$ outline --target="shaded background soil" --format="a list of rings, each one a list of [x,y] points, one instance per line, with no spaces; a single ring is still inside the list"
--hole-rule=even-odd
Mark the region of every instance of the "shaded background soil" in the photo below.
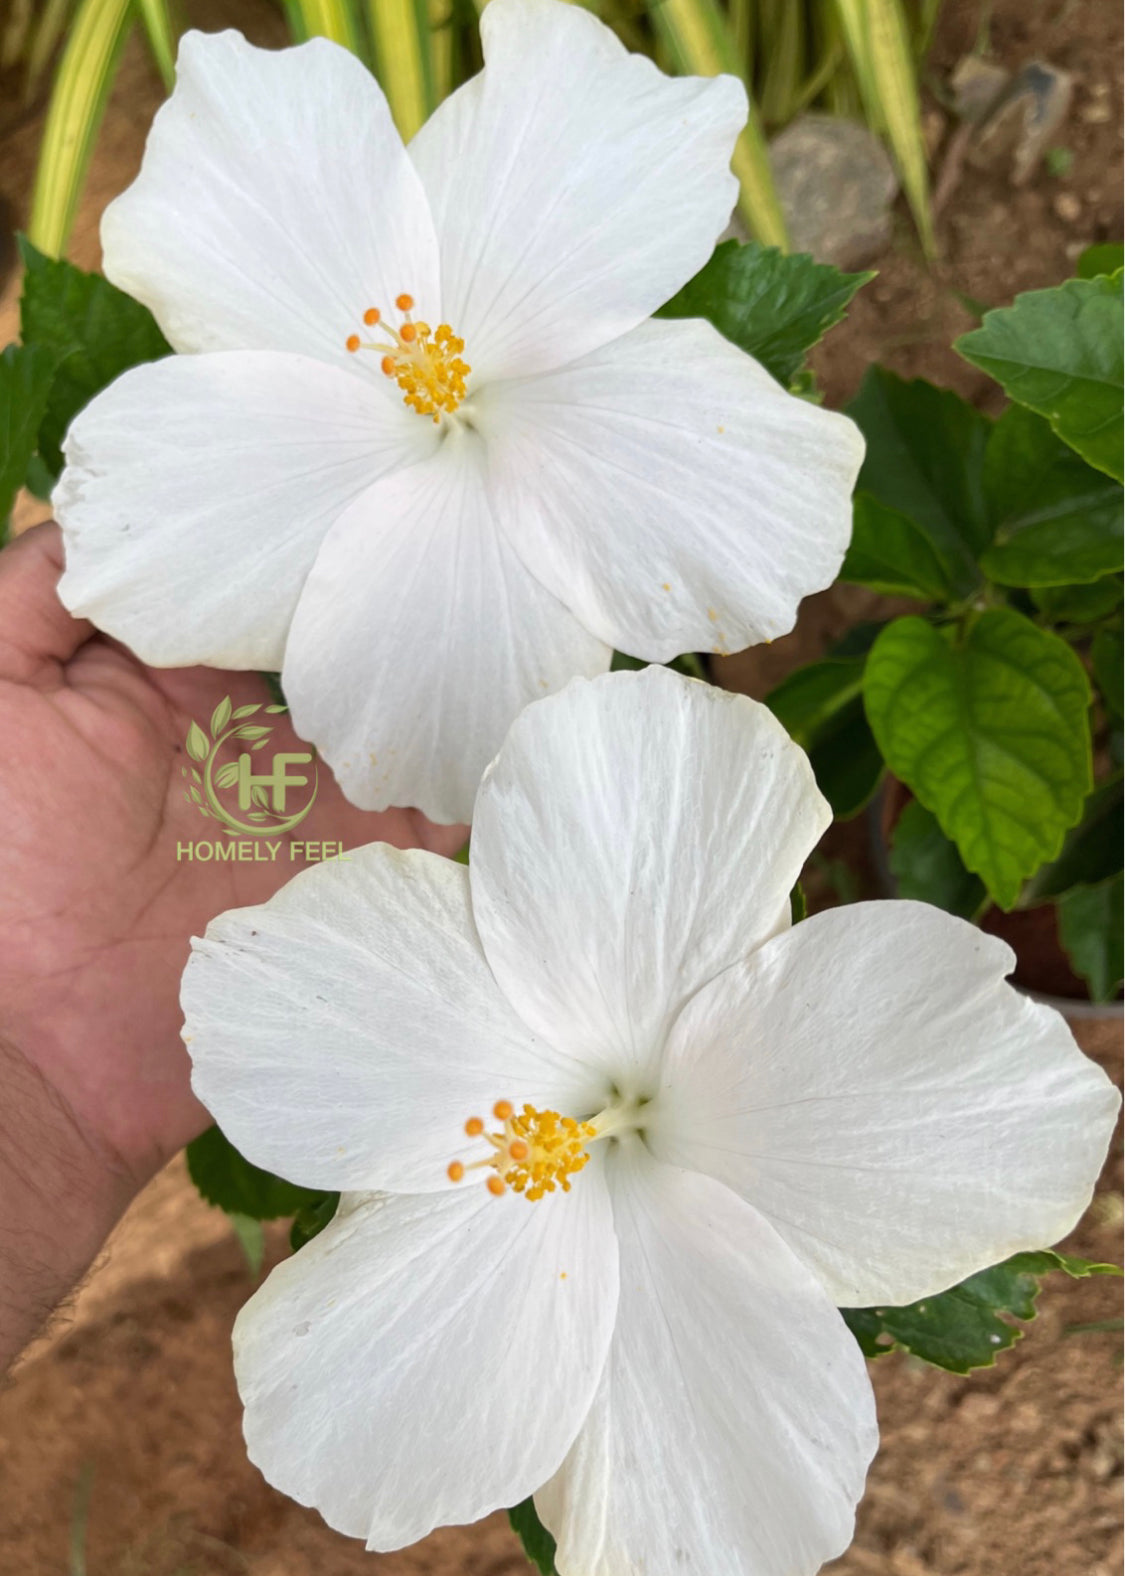
[[[0,1396],[0,1576],[316,1576],[379,1572],[387,1576],[523,1576],[528,1567],[501,1516],[470,1530],[447,1529],[400,1555],[371,1556],[268,1488],[244,1455],[229,1355],[230,1325],[254,1284],[224,1218],[198,1200],[178,1160],[137,1201],[74,1303],[27,1355]],[[856,1544],[831,1570],[838,1576],[1112,1576],[1121,1569],[1120,1292],[1115,1282],[1062,1283],[1054,1276],[1027,1337],[993,1369],[962,1379],[894,1355],[873,1365],[883,1440],[860,1512]],[[964,297],[989,305],[1066,277],[1083,247],[1121,234],[1121,15],[1111,0],[996,0],[988,33],[992,57],[1012,69],[1038,57],[1075,75],[1074,103],[1056,141],[1073,156],[1063,178],[1041,171],[1018,191],[1004,173],[966,168],[939,222],[942,260],[927,270],[902,212],[891,245],[873,263],[880,275],[814,359],[831,403],[847,400],[872,360],[949,385],[988,406],[996,389],[947,348],[974,321]],[[111,104],[71,251],[76,261],[90,268],[99,261],[96,226],[102,206],[132,177],[160,91],[138,48],[131,51]],[[758,696],[873,609],[865,592],[839,588],[807,602],[795,635],[722,664],[721,681]],[[934,44],[929,121],[936,169],[941,167],[952,128],[937,100],[950,67],[978,41],[983,6],[948,3]],[[875,892],[861,823],[835,829],[810,880],[820,902]],[[1120,1258],[1122,1213],[1120,1157],[1116,1156],[1070,1248],[1090,1258]],[[40,126],[32,113],[16,123],[0,114],[0,195],[23,220]],[[264,0],[206,0],[190,9],[204,27],[234,21],[260,43],[282,42],[278,13]],[[1121,1022],[1077,1022],[1079,1040],[1120,1082]],[[0,297],[0,344],[15,335],[17,282],[10,277]],[[25,498],[18,516],[23,526],[44,515],[43,507]],[[85,1567],[71,1557],[74,1541],[86,1543]]]

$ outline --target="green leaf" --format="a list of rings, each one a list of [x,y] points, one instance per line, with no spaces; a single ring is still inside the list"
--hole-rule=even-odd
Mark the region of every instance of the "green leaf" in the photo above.
[[[807,896],[801,883],[797,881],[790,894],[790,911],[791,923],[795,925],[807,918],[808,910]]]
[[[8,345],[0,356],[0,543],[4,540],[15,496],[27,477],[29,464],[36,448],[38,431],[49,398],[57,361],[49,347],[34,345]]]
[[[188,1145],[186,1150],[189,1173],[202,1196],[210,1203],[231,1214],[240,1214],[255,1220],[266,1220],[293,1215],[320,1197],[318,1193],[283,1180],[247,1161],[217,1127],[212,1127]]]
[[[1081,821],[1067,833],[1060,855],[1037,873],[1029,884],[1026,896],[1030,902],[1057,897],[1075,887],[1099,885],[1122,869],[1123,811],[1122,776],[1119,772],[1093,790],[1087,799]]]
[[[340,1194],[335,1192],[316,1195],[297,1212],[290,1233],[290,1244],[292,1251],[296,1252],[325,1228],[334,1216],[339,1204]]]
[[[843,320],[848,304],[859,289],[875,276],[871,273],[844,273],[805,254],[788,255],[753,241],[745,246],[733,240],[721,243],[705,266],[657,315],[675,318],[703,317],[714,325],[727,339],[757,359],[787,389],[802,366],[807,353],[828,330]]]
[[[989,438],[984,465],[985,493],[995,532],[992,544],[981,556],[981,566],[988,577],[1009,586],[1054,586],[1096,581],[1123,568],[1123,488],[1090,466],[1056,435],[1048,422],[1023,406],[1013,405],[998,419]]]
[[[1092,644],[1091,655],[1095,678],[1102,693],[1109,711],[1120,719],[1125,708],[1125,697],[1123,693],[1123,666],[1125,662],[1125,647],[1121,630],[1102,630],[1097,633]]]
[[[1073,279],[1051,289],[1019,294],[1012,306],[987,312],[981,327],[961,337],[953,348],[997,380],[1012,399],[1046,417],[1059,436],[1095,467],[1123,481],[1122,418],[1123,350],[1122,273],[1107,277]]]
[[[1076,272],[1079,278],[1086,279],[1094,278],[1100,275],[1112,275],[1125,265],[1125,247],[1118,243],[1103,243],[1090,246],[1080,256],[1077,263]]]
[[[223,765],[217,773],[215,779],[217,787],[221,789],[227,789],[231,787],[237,782],[239,775],[239,767],[237,762],[230,762]]]
[[[935,815],[944,833],[956,843],[966,867],[980,875],[993,898],[1005,909],[1014,905],[1024,879],[1059,853],[1065,831],[1079,819],[1092,779],[1088,678],[1078,656],[1061,640],[1011,609],[995,609],[977,616],[959,638],[952,628],[938,630],[917,616],[895,620],[881,633],[868,658],[864,685],[867,714],[876,740],[889,767]]]
[[[945,1370],[963,1375],[974,1369],[994,1365],[997,1354],[1015,1344],[1025,1333],[1010,1320],[1030,1321],[1034,1316],[1043,1276],[1059,1270],[1074,1278],[1120,1273],[1113,1267],[1045,1251],[1018,1254],[1002,1263],[982,1271],[946,1291],[902,1308],[845,1309],[841,1312],[867,1357],[878,1357],[898,1348]]]
[[[211,742],[208,737],[198,725],[193,721],[189,729],[186,745],[189,756],[196,761],[202,762],[206,760],[210,752]]]
[[[992,532],[983,492],[983,463],[991,422],[951,391],[940,389],[922,380],[907,382],[885,369],[872,366],[847,411],[864,433],[867,450],[856,489],[911,520],[928,537],[956,594],[969,594],[980,582],[975,558],[991,541]]]
[[[1080,624],[1093,623],[1115,611],[1122,604],[1122,582],[1120,576],[1111,576],[1094,582],[1070,586],[1038,587],[1031,588],[1031,596],[1034,603],[1051,622]]]
[[[533,1499],[529,1498],[508,1511],[510,1523],[521,1542],[528,1559],[543,1576],[557,1576],[554,1560],[556,1551],[556,1541],[539,1520]]]
[[[1112,1000],[1121,986],[1123,978],[1123,906],[1125,902],[1125,883],[1119,873],[1114,879],[1092,887],[1077,887],[1060,898],[1058,905],[1059,936],[1073,968],[1087,983],[1092,1001],[1100,1002]]]
[[[842,659],[830,658],[795,671],[766,697],[766,704],[798,744],[808,753],[818,784],[838,819],[856,815],[873,794],[883,772],[883,761],[867,721],[862,700],[865,656]]]
[[[218,703],[213,713],[210,724],[211,735],[213,739],[217,738],[231,719],[232,711],[232,704],[228,696]]]
[[[930,903],[962,918],[972,919],[979,913],[988,897],[983,882],[965,867],[955,844],[946,837],[933,814],[916,800],[911,800],[904,809],[894,829],[888,864],[895,878],[898,897]]]
[[[870,495],[859,493],[854,499],[853,534],[839,577],[843,581],[867,586],[884,594],[906,596],[930,602],[943,602],[949,599],[951,587],[949,572],[927,534],[907,516],[881,503]]]
[[[265,1236],[261,1221],[237,1212],[228,1212],[228,1218],[238,1240],[251,1275],[255,1280],[260,1274],[265,1252]]]
[[[22,237],[19,245],[26,270],[21,301],[21,333],[25,344],[43,346],[53,354],[59,366],[39,435],[39,451],[50,472],[56,477],[62,466],[61,444],[71,420],[92,398],[128,368],[168,355],[171,350],[148,310],[98,275],[81,271],[68,262],[51,260]]]

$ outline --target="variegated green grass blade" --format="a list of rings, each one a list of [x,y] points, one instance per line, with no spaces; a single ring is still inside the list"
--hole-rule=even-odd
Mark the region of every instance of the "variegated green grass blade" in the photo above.
[[[685,74],[714,75],[727,72],[746,80],[727,20],[715,0],[652,0],[651,17],[658,36],[663,40],[677,69]],[[786,224],[772,176],[765,141],[755,105],[751,97],[749,120],[737,143],[732,164],[741,187],[740,210],[751,231],[761,242],[785,248],[788,243]]]
[[[178,33],[168,0],[135,0],[148,41],[152,55],[168,92],[175,86],[175,63]]]
[[[757,96],[761,116],[766,125],[773,127],[783,125],[796,113],[795,102],[804,71],[806,14],[804,5],[790,0],[759,0],[761,54],[763,69]]]
[[[901,0],[835,0],[844,35],[870,123],[886,132],[926,255],[932,257],[935,247],[929,197],[929,180],[911,40]]]
[[[436,102],[433,95],[430,43],[430,20],[428,0],[367,0],[367,13],[374,49],[376,71],[387,97],[395,123],[404,140],[409,140],[423,124]]]
[[[363,53],[361,32],[356,11],[350,0],[282,0],[294,41],[303,42],[313,37],[325,37],[345,47],[362,58]]]
[[[429,0],[428,8],[429,20],[429,45],[431,96],[433,107],[441,103],[452,90],[454,84],[455,8],[454,0]]]
[[[25,99],[31,100],[57,46],[60,41],[73,9],[73,0],[47,0],[40,13],[37,25],[28,50],[25,69]]]
[[[80,190],[122,49],[133,19],[132,0],[81,0],[57,70],[39,156],[28,234],[33,243],[46,254],[57,257],[64,251],[72,227]]]

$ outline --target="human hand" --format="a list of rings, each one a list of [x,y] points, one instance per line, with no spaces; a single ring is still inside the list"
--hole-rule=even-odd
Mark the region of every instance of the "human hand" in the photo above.
[[[206,1125],[208,1118],[190,1091],[188,1059],[180,1040],[179,982],[193,936],[223,909],[262,902],[300,867],[281,855],[276,862],[204,864],[176,860],[177,843],[210,837],[197,809],[184,798],[185,740],[191,719],[206,721],[225,694],[237,705],[271,698],[260,676],[203,669],[152,671],[64,610],[55,593],[63,557],[58,529],[52,525],[31,530],[0,553],[0,780],[5,821],[0,853],[0,1062],[6,1114],[0,1117],[0,1144],[63,1145],[111,1176],[116,1209],[171,1155]],[[379,840],[452,854],[464,840],[465,828],[436,828],[415,811],[362,812],[349,805],[323,767],[316,802],[294,837],[353,845]],[[301,749],[285,718],[277,718],[276,749]]]

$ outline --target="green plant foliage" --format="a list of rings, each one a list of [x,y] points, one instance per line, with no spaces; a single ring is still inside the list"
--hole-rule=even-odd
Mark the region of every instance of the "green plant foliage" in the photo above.
[[[254,1220],[268,1220],[295,1215],[321,1198],[322,1194],[288,1182],[254,1165],[244,1158],[216,1126],[188,1144],[186,1152],[189,1174],[204,1199],[228,1213],[242,1215]]]
[[[884,594],[905,596],[929,602],[944,602],[951,596],[952,588],[948,568],[926,533],[907,516],[864,493],[857,493],[854,501],[852,538],[840,574],[840,580],[867,586]]]
[[[1125,247],[1117,243],[1100,243],[1088,247],[1079,257],[1076,268],[1077,277],[1085,279],[1094,278],[1100,275],[1112,275],[1125,265]]]
[[[944,1292],[902,1308],[843,1309],[842,1314],[867,1357],[875,1358],[898,1348],[943,1369],[959,1374],[994,1365],[997,1354],[1015,1344],[1025,1333],[1011,1320],[1028,1321],[1034,1318],[1043,1276],[1059,1270],[1074,1278],[1119,1273],[1118,1269],[1045,1250],[1018,1254],[1000,1264],[984,1270]]]
[[[861,810],[873,794],[883,773],[883,761],[866,719],[863,702],[864,656],[848,658],[830,658],[795,671],[766,697],[766,704],[798,744],[807,751],[819,786],[837,819],[846,819]]]
[[[1096,680],[1111,714],[1120,719],[1125,709],[1125,698],[1123,694],[1123,665],[1125,661],[1125,647],[1121,630],[1102,629],[1094,637],[1091,651],[1092,663]],[[1120,598],[1120,584],[1117,591]]]
[[[1125,901],[1125,883],[1119,874],[1111,880],[1096,886],[1077,887],[1064,894],[1058,905],[1059,935],[1073,968],[1087,983],[1093,1001],[1109,1001],[1115,997],[1123,981],[1123,905]]]
[[[510,1523],[517,1535],[531,1564],[544,1576],[557,1576],[554,1560],[556,1551],[556,1541],[539,1520],[533,1499],[529,1498],[508,1511]]]
[[[980,582],[977,557],[991,541],[991,528],[983,490],[984,458],[991,425],[988,419],[953,393],[920,380],[906,382],[882,367],[871,367],[848,411],[865,436],[867,451],[856,490],[908,519],[928,538],[955,595],[968,595]]]
[[[993,609],[971,619],[963,631],[936,628],[917,616],[896,620],[881,633],[868,658],[864,683],[866,711],[876,740],[889,767],[935,815],[944,833],[956,843],[966,867],[980,875],[993,898],[1005,909],[1016,903],[1024,879],[1059,853],[1065,831],[1079,819],[1092,779],[1088,678],[1078,656],[1061,640],[1011,609]]]
[[[16,494],[25,481],[36,446],[39,427],[46,409],[56,368],[56,358],[49,348],[38,345],[9,345],[0,355],[0,544],[4,540]]]
[[[1122,482],[1123,478],[1122,443],[1123,338],[1122,273],[1068,281],[1054,288],[1021,294],[1010,307],[987,312],[981,326],[956,341],[954,349],[1000,382],[1011,399],[1045,416],[1058,435],[1091,464]]]
[[[1117,610],[1122,604],[1122,582],[1120,576],[1111,576],[1086,584],[1031,588],[1032,601],[1048,620],[1054,623],[1091,624]]]
[[[933,814],[916,800],[911,800],[904,808],[894,829],[888,860],[899,898],[928,902],[962,918],[976,918],[987,903],[987,892],[981,879],[966,868],[955,844],[946,837]]]
[[[21,252],[26,269],[21,300],[21,331],[24,343],[47,349],[54,358],[57,370],[39,432],[39,452],[49,472],[56,478],[62,466],[61,443],[74,416],[98,393],[128,368],[170,354],[170,348],[148,310],[98,275],[82,271],[67,262],[50,259],[22,238]]]
[[[1075,887],[1099,885],[1122,870],[1123,806],[1122,775],[1119,771],[1094,789],[1087,799],[1081,821],[1067,833],[1059,857],[1038,871],[1029,884],[1026,896],[1032,902],[1060,896]]]
[[[725,337],[761,362],[783,386],[789,388],[802,368],[808,351],[845,316],[847,307],[858,290],[875,276],[871,273],[845,273],[802,254],[787,256],[777,249],[752,242],[744,246],[733,240],[719,244],[708,263],[658,314],[672,318],[703,317],[712,323]]]
[[[330,1223],[338,1208],[340,1196],[337,1192],[317,1194],[296,1213],[290,1233],[290,1244],[292,1251],[296,1252],[320,1233]]]
[[[990,435],[984,461],[984,491],[994,531],[992,542],[981,556],[981,567],[989,578],[1010,586],[1050,586],[1092,582],[1122,569],[1123,511],[1121,486],[1083,461],[1074,450],[1058,438],[1046,420],[1023,406],[1011,405],[997,421]]]

